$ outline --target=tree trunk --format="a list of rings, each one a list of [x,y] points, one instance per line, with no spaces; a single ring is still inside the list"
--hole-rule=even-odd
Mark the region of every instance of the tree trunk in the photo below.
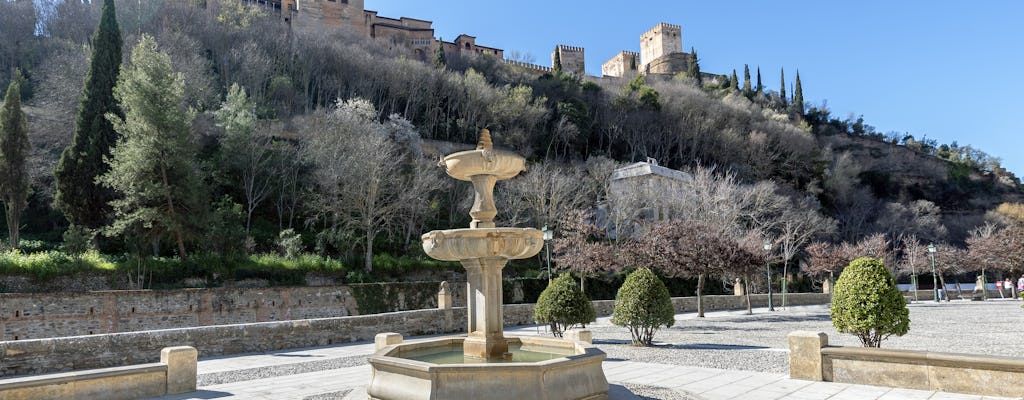
[[[748,274],[744,276],[744,294],[746,302],[747,315],[752,315],[752,308],[750,292],[750,275]]]
[[[940,283],[940,290],[942,290],[942,293],[945,293],[946,284],[944,278],[942,274],[939,274],[938,276]],[[945,301],[949,303],[949,297],[947,293],[945,296]]]
[[[365,256],[364,267],[364,271],[368,273],[372,271],[373,252],[372,248],[374,239],[374,234],[367,232],[366,240],[364,258]]]
[[[165,166],[161,164],[160,168],[161,176],[163,184],[166,190],[165,195],[168,206],[168,211],[172,216],[176,214],[173,199],[170,192],[169,180],[168,180]],[[180,229],[174,231],[175,238],[180,256],[183,260],[187,258],[187,254],[184,246],[183,239]]]
[[[704,315],[704,307],[702,295],[703,288],[705,280],[705,274],[702,273],[698,275],[698,282],[696,291],[697,303],[697,316],[703,319]]]

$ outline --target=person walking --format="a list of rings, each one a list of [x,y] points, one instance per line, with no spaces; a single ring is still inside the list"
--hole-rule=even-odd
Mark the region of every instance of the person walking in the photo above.
[[[1007,291],[1009,295],[1010,293],[1011,298],[1016,298],[1015,289],[1010,278],[1006,278],[1003,282],[1003,286]]]
[[[1017,283],[1018,295],[1018,300],[1024,300],[1019,297],[1020,293],[1024,292],[1024,275],[1023,275],[1018,279]]]

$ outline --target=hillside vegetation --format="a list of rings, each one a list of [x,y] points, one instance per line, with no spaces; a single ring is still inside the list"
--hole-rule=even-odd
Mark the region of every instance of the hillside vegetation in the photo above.
[[[812,238],[852,244],[877,233],[889,235],[893,243],[908,235],[962,246],[973,228],[1001,221],[985,214],[1000,204],[1024,201],[1020,181],[983,152],[973,148],[876,132],[861,119],[837,119],[824,106],[814,107],[770,90],[741,90],[732,81],[717,87],[686,76],[609,78],[577,77],[561,73],[545,74],[505,64],[489,56],[446,55],[442,65],[411,60],[405,48],[340,31],[294,33],[278,16],[231,1],[114,1],[123,38],[123,68],[131,68],[132,53],[143,36],[151,36],[180,78],[181,112],[194,113],[189,133],[196,155],[187,161],[199,181],[199,189],[188,191],[208,207],[189,211],[189,231],[126,221],[116,229],[96,229],[103,252],[160,255],[285,253],[288,244],[373,272],[375,255],[383,254],[416,261],[423,258],[418,235],[429,230],[468,225],[469,186],[445,177],[433,164],[437,150],[475,142],[480,128],[492,130],[496,144],[527,156],[530,171],[498,189],[500,217],[504,224],[556,227],[556,235],[567,237],[563,217],[609,200],[607,180],[615,166],[651,158],[668,167],[710,176],[706,182],[722,182],[776,206],[733,198],[726,200],[750,209],[727,222],[738,227],[727,235],[774,237],[784,246],[785,223],[760,223],[769,216],[780,222],[790,207],[828,218],[780,259],[786,266]],[[57,243],[69,224],[52,206],[55,195],[54,169],[75,131],[75,119],[93,46],[89,39],[99,20],[101,2],[58,2],[47,13],[35,9],[30,2],[0,2],[0,64],[0,82],[5,88],[17,66],[28,76],[22,91],[30,128],[32,190],[22,232],[27,236]],[[540,267],[540,257],[518,266],[523,271]],[[226,232],[244,232],[237,239],[223,240]]]

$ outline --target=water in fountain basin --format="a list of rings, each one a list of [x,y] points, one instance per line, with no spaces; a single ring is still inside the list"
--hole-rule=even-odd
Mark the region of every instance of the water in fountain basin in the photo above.
[[[512,359],[494,358],[485,360],[476,358],[464,357],[462,345],[458,344],[405,351],[397,357],[436,364],[468,364],[491,363],[513,363],[538,362],[565,357],[573,354],[570,349],[554,347],[531,345],[524,346],[519,343],[509,343],[509,351],[512,355]]]

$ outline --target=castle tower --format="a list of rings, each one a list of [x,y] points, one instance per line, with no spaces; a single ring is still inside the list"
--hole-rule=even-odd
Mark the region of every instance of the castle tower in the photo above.
[[[628,76],[637,72],[640,64],[640,57],[639,53],[623,50],[602,64],[602,76],[619,77]]]
[[[554,69],[556,54],[558,54],[562,67],[563,71],[574,74],[578,76],[583,76],[585,73],[584,48],[578,47],[562,45],[558,45],[551,55],[552,63],[552,67]]]
[[[296,14],[292,22],[294,28],[315,32],[320,31],[325,27],[350,29],[354,31],[369,36],[368,16],[364,12],[364,0],[287,0],[282,2],[282,9],[286,10],[293,6]]]
[[[665,23],[659,23],[640,36],[641,59],[640,62],[644,66],[661,57],[667,55],[682,52],[681,26]]]

